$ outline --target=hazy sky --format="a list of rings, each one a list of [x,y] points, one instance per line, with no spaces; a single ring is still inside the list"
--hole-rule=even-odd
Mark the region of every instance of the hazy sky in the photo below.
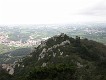
[[[106,0],[0,0],[0,24],[53,24],[64,23],[81,22],[106,22]]]

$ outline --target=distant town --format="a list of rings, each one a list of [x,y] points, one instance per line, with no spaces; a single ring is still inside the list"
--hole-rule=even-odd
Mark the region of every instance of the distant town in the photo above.
[[[22,42],[21,38],[19,41],[16,41],[10,40],[8,34],[6,34],[2,32],[0,34],[0,44],[3,44],[8,46],[21,47],[28,47],[36,45],[38,45],[42,42],[41,41],[48,39],[48,37],[46,38],[39,39],[35,39],[31,36],[30,35],[28,40],[25,41],[27,42]]]

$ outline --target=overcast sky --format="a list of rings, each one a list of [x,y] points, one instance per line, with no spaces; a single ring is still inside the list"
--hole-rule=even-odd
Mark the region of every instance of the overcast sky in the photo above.
[[[65,23],[88,22],[106,22],[106,0],[0,0],[0,24],[52,24]]]

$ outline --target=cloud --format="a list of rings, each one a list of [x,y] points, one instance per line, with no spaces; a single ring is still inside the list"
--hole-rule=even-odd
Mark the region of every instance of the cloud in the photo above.
[[[78,14],[82,15],[95,16],[101,16],[102,18],[102,16],[106,17],[106,1],[104,0],[102,1],[98,4],[95,6],[91,8],[89,8],[85,10]]]
[[[43,0],[45,1],[39,0],[0,0],[0,24],[45,24],[45,23],[49,24],[63,23],[78,22],[85,21],[89,21],[104,20],[105,17],[96,17],[99,16],[105,16],[106,12],[106,4],[102,1],[101,3],[101,0]],[[99,5],[96,5],[97,4]],[[93,16],[95,17],[92,17]]]

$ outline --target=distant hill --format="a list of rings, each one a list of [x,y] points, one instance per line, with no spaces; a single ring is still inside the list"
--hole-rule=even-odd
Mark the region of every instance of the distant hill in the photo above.
[[[15,64],[15,72],[11,79],[16,80],[106,80],[106,46],[102,44],[91,40],[85,39],[80,39],[80,37],[76,36],[76,38],[74,38],[70,37],[63,33],[62,34],[52,37],[45,41],[42,41],[40,45],[36,48],[35,49],[29,56],[25,57],[20,61],[16,63]]]
[[[0,55],[0,64],[10,64],[11,62],[11,64],[18,60],[19,59],[20,59],[25,56],[29,54],[30,52],[31,54],[31,48],[21,48],[19,49],[15,49],[17,50],[7,52]]]

